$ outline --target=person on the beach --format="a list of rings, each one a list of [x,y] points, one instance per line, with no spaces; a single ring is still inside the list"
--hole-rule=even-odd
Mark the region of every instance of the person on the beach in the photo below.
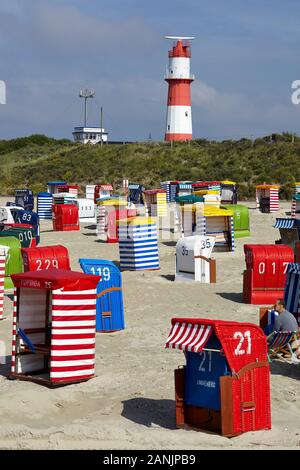
[[[297,332],[297,338],[291,345],[292,349],[296,352],[297,358],[300,359],[300,352],[299,331],[299,327],[296,319],[294,315],[288,311],[287,311],[285,307],[285,303],[283,299],[278,299],[274,306],[274,310],[279,314],[275,316],[274,323],[274,331],[293,331]]]

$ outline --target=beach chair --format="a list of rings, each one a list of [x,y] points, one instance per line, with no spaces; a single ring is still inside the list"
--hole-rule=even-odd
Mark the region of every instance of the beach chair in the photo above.
[[[281,331],[274,331],[267,337],[268,353],[269,362],[276,360],[283,362],[286,362],[290,364],[300,364],[300,360],[297,358],[296,354],[292,349],[291,345],[293,341],[297,339],[297,332]]]

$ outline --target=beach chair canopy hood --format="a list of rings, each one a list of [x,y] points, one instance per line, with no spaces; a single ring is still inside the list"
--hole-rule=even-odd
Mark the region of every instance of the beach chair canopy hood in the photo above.
[[[171,331],[166,342],[166,348],[179,349],[184,351],[201,353],[212,334],[215,334],[219,341],[224,354],[232,372],[238,373],[241,369],[249,364],[267,361],[267,347],[266,338],[262,330],[259,326],[249,323],[205,319],[185,318],[173,318]]]
[[[68,291],[96,289],[97,285],[101,278],[100,276],[90,275],[68,270],[60,269],[48,269],[50,270],[45,270],[15,274],[11,275],[15,287],[56,290],[57,289],[62,289]]]

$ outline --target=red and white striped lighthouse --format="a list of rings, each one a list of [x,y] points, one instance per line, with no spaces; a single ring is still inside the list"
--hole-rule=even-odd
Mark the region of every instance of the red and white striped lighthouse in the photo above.
[[[165,141],[183,141],[192,139],[192,121],[191,108],[190,85],[195,77],[190,72],[190,59],[191,55],[190,46],[190,41],[195,37],[187,37],[167,36],[164,38],[175,40],[172,48],[169,52],[169,63],[165,77],[169,86],[168,90],[167,117],[165,137]]]

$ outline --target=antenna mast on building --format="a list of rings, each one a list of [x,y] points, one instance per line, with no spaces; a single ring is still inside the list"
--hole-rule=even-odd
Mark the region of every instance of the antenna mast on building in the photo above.
[[[100,112],[100,124],[101,132],[100,130],[101,140],[101,147],[103,144],[103,140],[102,136],[103,130],[103,108],[101,105]]]
[[[95,91],[84,89],[79,91],[79,97],[85,99],[84,108],[84,126],[75,126],[72,133],[74,137],[75,142],[79,143],[88,144],[98,144],[99,142],[101,146],[103,142],[107,142],[108,134],[103,127],[103,110],[101,105],[101,110],[100,121],[101,127],[89,125],[87,128],[87,100],[95,97]]]
[[[85,106],[84,121],[84,127],[88,126],[87,125],[87,99],[92,98],[94,98],[95,94],[95,92],[91,90],[85,89],[84,90],[80,90],[79,95],[80,98],[84,98],[85,102]]]

